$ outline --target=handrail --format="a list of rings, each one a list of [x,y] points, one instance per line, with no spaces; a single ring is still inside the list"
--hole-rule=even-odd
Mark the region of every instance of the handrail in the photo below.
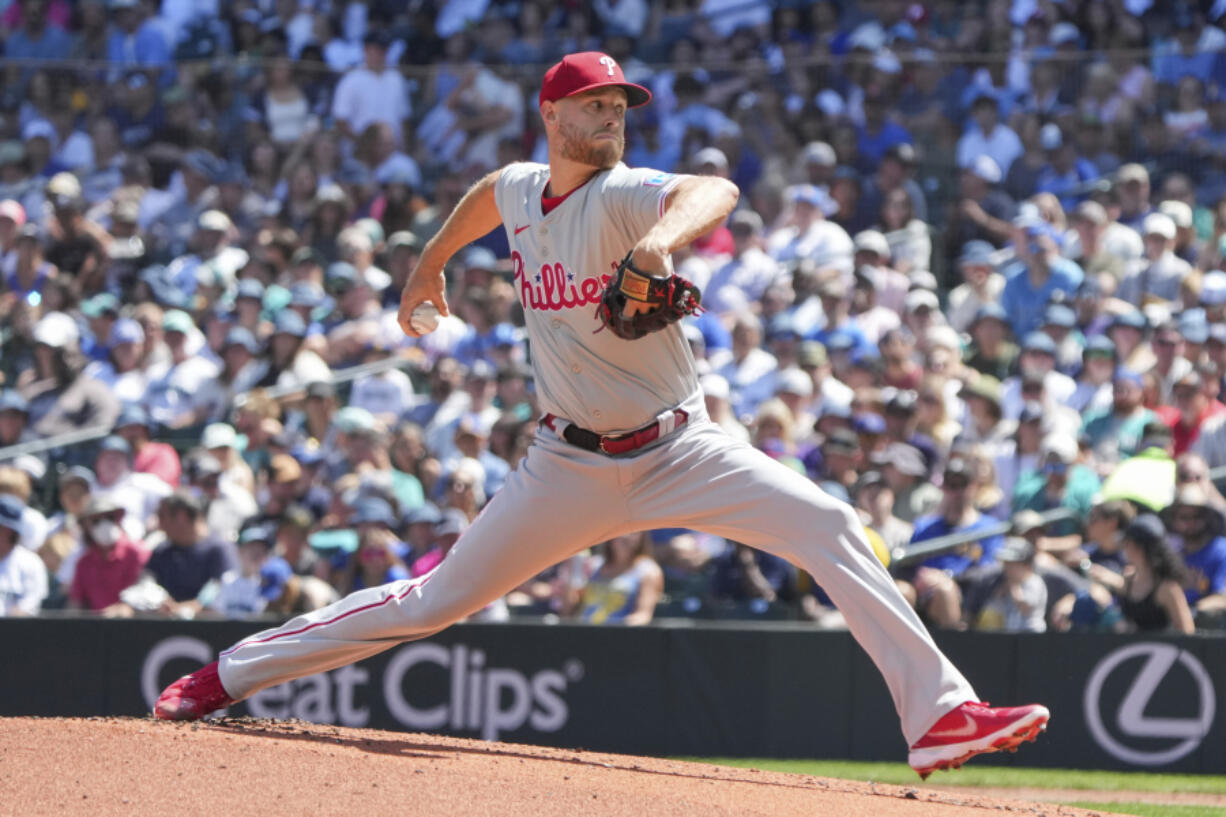
[[[0,448],[0,463],[29,454],[36,454],[69,446],[89,443],[107,436],[113,429],[109,426],[95,426]],[[335,371],[328,382],[334,385],[349,382],[364,376],[376,374],[393,369],[411,369],[415,360],[403,357],[391,357]],[[231,409],[238,408],[248,401],[253,393],[258,391],[276,400],[304,393],[308,384],[296,386],[254,389],[235,395],[231,403]]]

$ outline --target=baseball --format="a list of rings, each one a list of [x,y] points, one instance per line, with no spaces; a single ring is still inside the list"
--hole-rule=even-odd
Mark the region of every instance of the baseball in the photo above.
[[[433,303],[426,301],[415,307],[410,317],[410,323],[413,329],[420,334],[426,334],[435,330],[439,322],[439,312]]]

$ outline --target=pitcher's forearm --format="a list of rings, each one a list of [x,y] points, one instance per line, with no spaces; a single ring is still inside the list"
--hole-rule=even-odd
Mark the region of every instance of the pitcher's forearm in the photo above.
[[[497,206],[494,193],[495,184],[501,173],[500,169],[492,172],[475,183],[460,200],[437,234],[426,243],[419,261],[418,270],[441,272],[448,260],[463,247],[480,238],[501,225],[501,219]]]
[[[668,254],[686,245],[721,225],[734,208],[739,197],[739,190],[733,182],[717,177],[691,177],[680,182],[675,190],[669,194],[664,215],[643,238],[639,245]]]

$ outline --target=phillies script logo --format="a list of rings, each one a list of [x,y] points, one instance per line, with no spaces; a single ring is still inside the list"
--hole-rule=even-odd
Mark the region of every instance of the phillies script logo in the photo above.
[[[542,265],[541,270],[530,278],[526,272],[523,258],[518,251],[513,251],[511,257],[515,279],[519,280],[521,299],[525,307],[537,310],[559,311],[598,303],[604,288],[612,276],[590,277],[576,283],[574,273],[569,272],[559,263]]]

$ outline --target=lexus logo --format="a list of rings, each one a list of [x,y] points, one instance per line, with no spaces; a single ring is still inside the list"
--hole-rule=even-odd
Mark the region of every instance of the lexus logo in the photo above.
[[[1090,675],[1084,694],[1084,706],[1087,725],[1098,744],[1116,758],[1135,765],[1155,766],[1173,762],[1195,750],[1209,732],[1215,713],[1216,694],[1212,681],[1204,667],[1194,655],[1173,645],[1155,642],[1142,642],[1115,650],[1100,661]],[[1196,688],[1196,716],[1179,718],[1146,716],[1145,711],[1163,681],[1172,671],[1190,674]],[[1140,739],[1139,745],[1124,745],[1104,724],[1101,699],[1105,683],[1126,661],[1144,658],[1138,672],[1134,666],[1122,671],[1135,673],[1114,715],[1114,729],[1122,736]],[[1153,749],[1153,738],[1179,741],[1172,746]]]

